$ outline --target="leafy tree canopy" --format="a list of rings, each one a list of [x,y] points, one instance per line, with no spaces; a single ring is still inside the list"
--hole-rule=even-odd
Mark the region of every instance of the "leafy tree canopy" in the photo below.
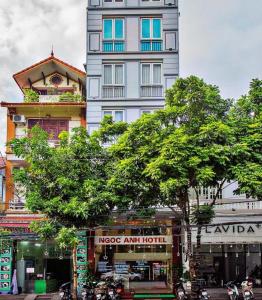
[[[239,187],[236,193],[244,193],[251,197],[262,199],[262,80],[256,79],[251,81],[249,91],[247,95],[241,97],[236,103],[230,113],[230,123],[234,130],[239,148],[238,146],[239,152],[237,153],[236,160],[232,167],[233,174],[238,183]]]
[[[107,187],[107,166],[109,157],[106,151],[95,139],[90,137],[84,128],[75,129],[73,136],[69,138],[68,133],[64,132],[60,134],[60,141],[58,147],[51,147],[48,141],[48,134],[38,127],[34,127],[30,132],[29,136],[21,139],[17,139],[12,142],[12,146],[15,154],[22,159],[26,161],[27,166],[15,173],[15,180],[23,185],[26,191],[27,207],[31,212],[40,212],[44,214],[51,220],[65,227],[75,226],[77,228],[81,228],[101,224],[106,221],[114,205],[115,200],[113,195]]]

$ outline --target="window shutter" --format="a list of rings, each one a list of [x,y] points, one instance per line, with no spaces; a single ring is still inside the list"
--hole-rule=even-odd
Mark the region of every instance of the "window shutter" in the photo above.
[[[176,32],[166,32],[165,35],[165,50],[175,50],[176,48]]]
[[[98,33],[90,33],[89,36],[89,50],[92,51],[99,51],[100,49],[100,34]]]
[[[89,81],[89,97],[92,98],[98,98],[99,96],[99,84],[100,86],[99,78],[90,78]]]

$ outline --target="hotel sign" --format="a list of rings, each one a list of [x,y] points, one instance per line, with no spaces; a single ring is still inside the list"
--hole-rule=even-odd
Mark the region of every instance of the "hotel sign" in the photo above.
[[[96,236],[95,239],[95,244],[98,245],[155,245],[172,244],[172,236]]]

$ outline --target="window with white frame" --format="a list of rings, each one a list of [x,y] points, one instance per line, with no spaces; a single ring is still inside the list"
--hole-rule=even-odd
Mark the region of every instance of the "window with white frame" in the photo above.
[[[118,122],[124,121],[124,111],[122,110],[104,110],[103,113],[103,117],[108,115],[111,116],[112,116],[113,121]]]
[[[159,63],[142,63],[141,66],[141,84],[144,85],[161,85],[162,83],[162,65]]]
[[[125,47],[124,42],[125,35],[124,24],[124,19],[122,18],[106,18],[104,19],[103,20],[103,51],[106,52],[123,52]]]
[[[162,19],[160,18],[141,18],[141,51],[162,51]]]
[[[122,64],[104,64],[104,85],[124,85],[124,65]]]
[[[162,64],[160,63],[142,63],[141,66],[141,96],[144,97],[161,97],[163,96],[162,75]]]
[[[124,84],[124,65],[122,64],[104,64],[103,67],[103,98],[117,98],[124,97],[124,93],[125,89]]]

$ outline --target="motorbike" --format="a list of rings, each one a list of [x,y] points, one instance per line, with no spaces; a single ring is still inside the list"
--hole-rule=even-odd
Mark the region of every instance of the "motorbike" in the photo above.
[[[94,284],[96,283],[89,283],[85,285],[83,285],[81,293],[82,299],[83,300],[93,300],[94,298],[95,293],[94,290]]]
[[[108,300],[109,296],[108,298],[107,289],[107,283],[104,281],[102,281],[98,283],[97,284],[95,288],[95,294],[96,300]]]
[[[210,295],[209,297],[207,290],[204,288],[200,288],[199,293],[199,299],[202,300],[206,300],[210,299]]]
[[[59,294],[60,300],[72,300],[71,289],[71,282],[67,282],[67,283],[62,284],[59,289]]]
[[[176,286],[177,295],[179,300],[184,300],[188,299],[188,296],[184,287],[183,281],[180,278],[180,281],[176,283],[176,284],[175,288]]]
[[[247,279],[248,280],[243,281],[241,285],[242,289],[242,293],[243,297],[244,300],[252,300],[254,299],[253,286],[253,282],[251,280]]]
[[[227,292],[230,300],[238,300],[239,298],[239,292],[237,286],[233,281],[229,281],[229,282],[225,284],[226,288],[227,288]]]

